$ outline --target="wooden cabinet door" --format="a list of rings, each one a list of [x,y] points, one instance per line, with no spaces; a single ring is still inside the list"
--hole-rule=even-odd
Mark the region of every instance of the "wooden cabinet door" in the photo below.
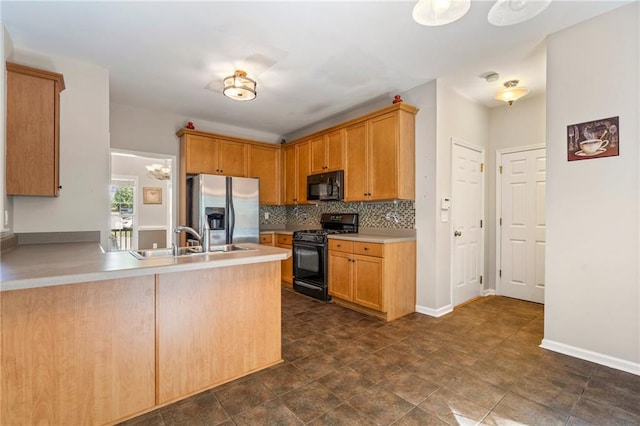
[[[256,177],[260,179],[260,194],[259,196],[261,205],[277,205],[280,201],[279,163],[280,155],[280,151],[278,147],[273,148],[254,145],[248,146],[248,177]]]
[[[315,138],[310,141],[310,173],[321,173],[326,170],[327,166],[326,157],[327,146],[326,142],[325,135],[322,135],[316,138]]]
[[[352,255],[347,253],[330,251],[329,254],[328,275],[328,290],[330,295],[349,301],[353,301],[352,280]]]
[[[151,408],[155,402],[156,353],[154,275],[143,276],[3,292],[1,301],[3,338],[1,387],[3,392],[0,415],[5,425],[52,425],[111,424],[117,420]]]
[[[326,134],[326,158],[325,165],[327,166],[327,170],[340,170],[344,168],[343,162],[344,138],[344,129],[339,129]]]
[[[297,192],[296,157],[296,145],[286,146],[283,150],[283,172],[284,198],[283,202],[288,205],[293,204],[297,201],[296,192]]]
[[[384,311],[384,299],[382,283],[383,275],[383,259],[374,257],[367,256],[353,255],[355,262],[353,265],[353,302],[379,311]]]
[[[186,140],[186,174],[198,174],[202,173],[209,174],[217,174],[219,169],[217,163],[218,145],[215,139],[196,135],[187,135]]]
[[[397,150],[398,146],[397,113],[390,113],[369,120],[369,137],[368,168],[369,190],[371,200],[381,200],[397,198],[398,160]]]
[[[244,177],[248,177],[247,156],[247,144],[237,142],[222,140],[218,140],[218,174],[229,176]]]
[[[287,259],[281,261],[281,280],[289,284],[293,284],[293,255]],[[292,237],[291,235],[280,235],[276,234],[276,239],[277,243],[274,246],[292,251],[292,244],[283,244],[283,242],[287,242],[291,241]]]
[[[59,92],[65,88],[62,75],[6,62],[7,73],[6,124],[6,194],[11,195],[59,196]]]
[[[307,177],[310,173],[310,168],[311,148],[310,143],[304,142],[296,145],[297,168],[297,185],[296,198],[298,204],[307,202]]]
[[[345,128],[345,182],[344,201],[359,201],[366,200],[368,191],[367,180],[367,143],[366,122],[361,122]]]

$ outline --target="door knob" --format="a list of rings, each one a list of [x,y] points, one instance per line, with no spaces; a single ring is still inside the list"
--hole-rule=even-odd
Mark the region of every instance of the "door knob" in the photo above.
[[[462,232],[457,230],[455,231],[454,232],[454,236],[457,237],[462,235]]]

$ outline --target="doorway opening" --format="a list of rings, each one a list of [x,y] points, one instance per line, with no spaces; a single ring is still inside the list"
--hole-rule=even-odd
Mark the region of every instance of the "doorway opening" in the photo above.
[[[130,250],[137,249],[137,241],[135,229],[137,224],[136,213],[137,215],[136,198],[138,184],[136,176],[113,176],[112,178],[110,188],[111,201],[110,220],[110,251]]]
[[[140,250],[171,247],[173,234],[173,218],[176,214],[176,203],[174,189],[176,156],[131,151],[111,150],[111,198],[112,202],[109,214],[110,228],[110,250]]]

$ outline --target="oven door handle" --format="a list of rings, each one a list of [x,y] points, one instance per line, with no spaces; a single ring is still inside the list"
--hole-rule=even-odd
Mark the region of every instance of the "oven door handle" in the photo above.
[[[299,242],[294,240],[293,243],[293,247],[299,247],[316,248],[320,247],[321,248],[326,244],[322,243],[317,243],[303,242]]]

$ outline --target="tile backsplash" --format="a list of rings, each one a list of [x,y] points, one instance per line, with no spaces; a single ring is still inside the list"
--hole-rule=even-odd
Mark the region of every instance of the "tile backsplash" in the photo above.
[[[310,225],[314,227],[319,227],[321,213],[359,213],[360,227],[380,228],[413,229],[415,225],[415,212],[414,201],[398,201],[396,202],[372,202],[364,203],[326,202],[313,205],[287,206],[260,206],[260,225],[292,225],[296,226],[303,225]],[[265,212],[269,214],[269,219],[265,219]],[[393,219],[397,216],[397,222]]]

